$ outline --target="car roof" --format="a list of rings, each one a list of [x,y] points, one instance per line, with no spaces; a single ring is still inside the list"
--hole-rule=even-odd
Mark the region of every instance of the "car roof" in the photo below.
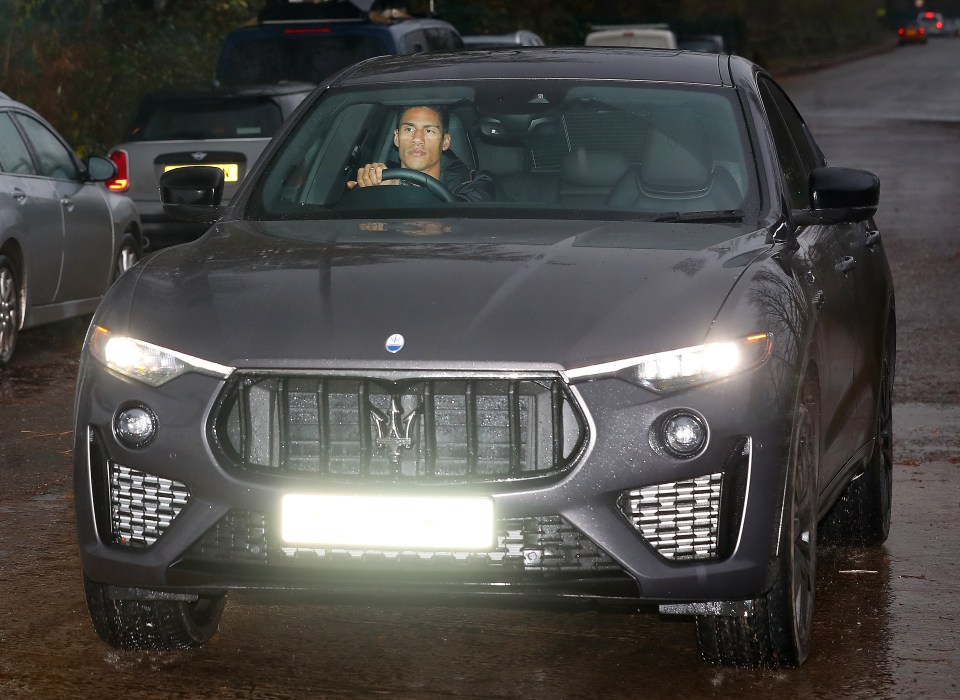
[[[568,79],[608,79],[673,82],[722,86],[731,86],[727,61],[737,58],[712,54],[688,53],[670,49],[591,47],[519,47],[514,49],[473,50],[405,56],[384,56],[366,60],[341,73],[336,82],[341,85],[360,85],[387,82],[393,83],[416,80],[506,79],[519,78]]]
[[[179,100],[202,99],[216,97],[225,99],[251,97],[269,97],[311,92],[317,85],[310,82],[282,81],[277,83],[265,84],[220,84],[213,82],[183,84],[151,90],[144,95],[144,99],[175,99]]]

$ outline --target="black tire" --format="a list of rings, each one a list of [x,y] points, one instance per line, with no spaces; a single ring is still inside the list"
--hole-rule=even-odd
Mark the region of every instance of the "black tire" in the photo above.
[[[196,602],[168,601],[114,600],[107,595],[107,585],[94,582],[84,577],[84,587],[89,612],[95,629],[102,639],[113,647],[124,649],[170,650],[198,647],[207,642],[216,632],[227,600],[224,595],[201,597]]]
[[[122,237],[114,263],[112,281],[115,281],[138,262],[142,256],[143,251],[138,237],[128,230]]]
[[[895,349],[891,341],[885,345],[882,357],[874,449],[863,473],[850,482],[837,502],[831,509],[820,525],[821,541],[834,545],[877,546],[886,541],[890,530],[893,481],[893,449],[892,445],[893,425],[892,406]]]
[[[817,475],[820,457],[819,395],[814,374],[809,371],[797,409],[790,451],[790,465],[782,527],[783,533],[778,573],[774,585],[766,595],[751,601],[752,610],[750,616],[698,616],[696,622],[699,647],[703,657],[708,663],[742,667],[779,667],[800,665],[807,657],[811,649],[816,570]]]
[[[0,255],[0,367],[5,366],[11,361],[19,334],[20,326],[20,300],[19,279],[17,271],[11,259],[4,255]]]

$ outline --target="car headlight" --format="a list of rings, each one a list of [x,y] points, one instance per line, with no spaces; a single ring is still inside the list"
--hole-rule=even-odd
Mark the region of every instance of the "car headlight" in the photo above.
[[[580,368],[567,370],[566,374],[571,380],[616,375],[660,393],[679,390],[695,385],[722,379],[757,366],[767,360],[772,352],[773,336],[769,333],[757,333],[742,338],[721,342],[716,342]]]
[[[208,361],[161,347],[147,342],[124,336],[115,335],[105,328],[98,326],[93,329],[89,344],[89,351],[92,356],[114,371],[152,386],[159,386],[185,373],[194,372],[222,378],[226,378],[233,372],[233,368]]]

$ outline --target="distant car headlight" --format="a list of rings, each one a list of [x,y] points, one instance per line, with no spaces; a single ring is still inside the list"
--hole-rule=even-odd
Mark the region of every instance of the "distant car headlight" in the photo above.
[[[770,357],[773,345],[773,336],[769,333],[758,333],[729,341],[711,343],[591,366],[567,370],[566,374],[571,379],[588,378],[613,375],[620,376],[659,393],[674,391],[725,378],[760,365]]]
[[[185,373],[194,372],[222,378],[226,378],[232,373],[234,368],[222,365],[164,348],[147,342],[124,336],[115,335],[105,328],[98,326],[93,329],[89,345],[90,354],[109,368],[119,373],[152,386],[159,386]]]

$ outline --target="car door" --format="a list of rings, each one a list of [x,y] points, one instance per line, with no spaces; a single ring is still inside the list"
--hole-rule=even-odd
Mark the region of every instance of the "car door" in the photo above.
[[[33,157],[16,126],[11,111],[0,111],[0,209],[0,244],[13,239],[21,249],[28,292],[26,302],[29,307],[53,303],[59,284],[63,247],[63,229],[61,209],[57,195],[48,179],[39,177]]]
[[[821,407],[823,451],[819,481],[823,487],[837,474],[860,444],[849,423],[855,412],[857,400],[854,380],[863,330],[862,317],[858,310],[855,281],[850,272],[857,262],[853,254],[856,225],[806,225],[797,230],[797,239],[808,264],[805,283],[811,291],[816,317],[821,379]],[[811,139],[802,118],[782,90],[772,81],[760,78],[760,93],[772,130],[792,210],[809,210],[809,175],[811,170],[824,164],[823,157]]]
[[[28,115],[20,114],[17,118],[34,150],[40,175],[48,179],[58,198],[63,218],[62,259],[59,288],[55,297],[55,302],[65,302],[101,296],[109,286],[113,259],[114,242],[112,215],[103,192],[93,182],[85,182],[79,163],[69,148],[47,125]]]

